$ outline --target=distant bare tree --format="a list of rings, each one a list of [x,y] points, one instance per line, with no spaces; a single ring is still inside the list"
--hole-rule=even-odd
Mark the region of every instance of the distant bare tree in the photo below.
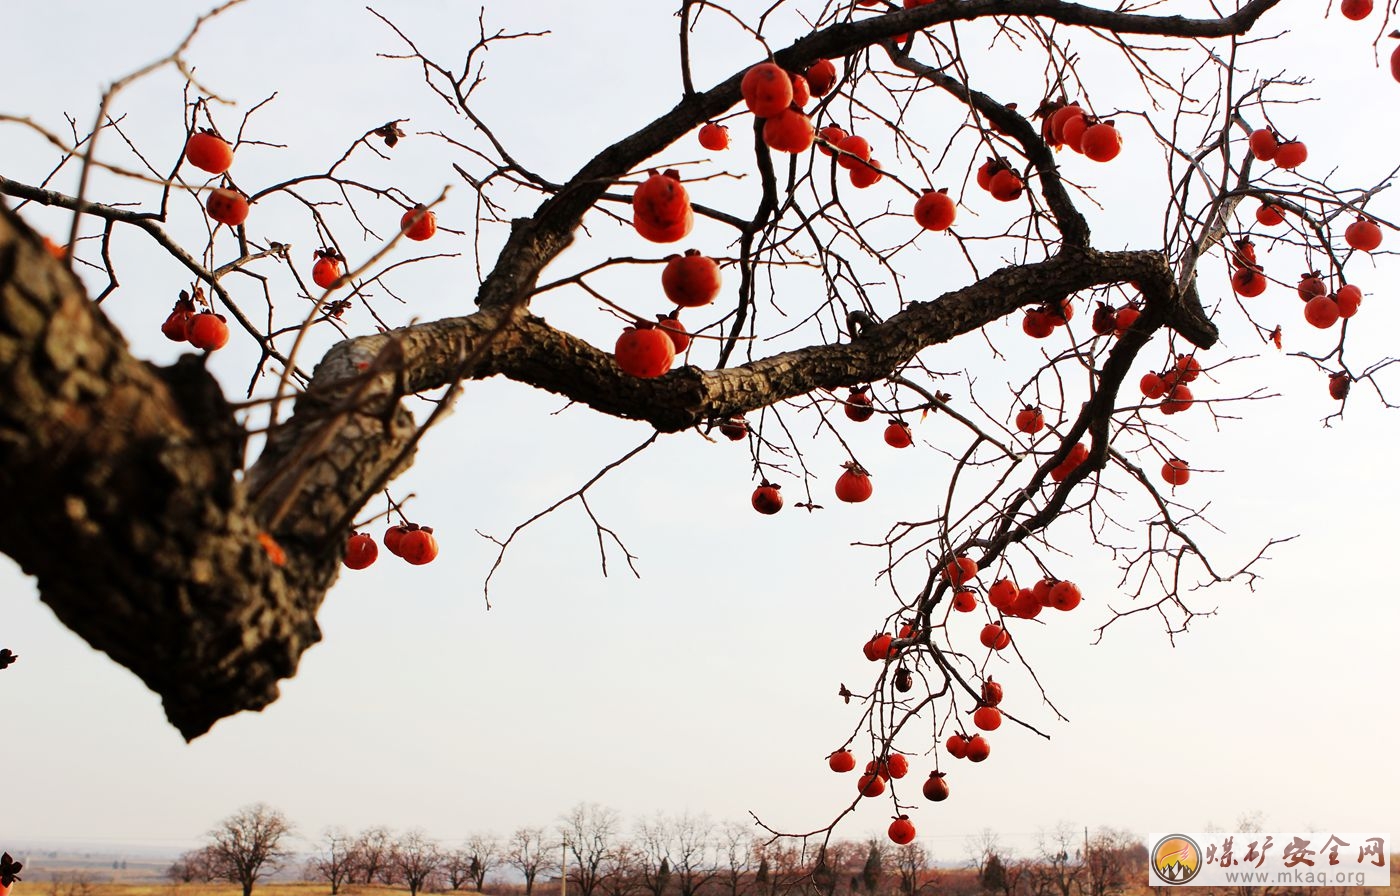
[[[671,857],[671,865],[680,896],[697,896],[700,890],[718,875],[719,867],[715,857],[714,823],[707,815],[693,815],[687,812],[672,819],[670,823],[671,833],[670,842],[673,846]]]
[[[637,823],[635,835],[636,862],[640,879],[640,886],[653,896],[663,896],[670,885],[672,874],[670,859],[671,845],[671,827],[667,819],[659,812],[654,816]]]
[[[604,864],[616,847],[616,839],[620,822],[615,810],[592,803],[580,803],[568,812],[561,821],[560,830],[572,859],[572,866],[569,870],[569,879],[577,888],[580,896],[592,896],[599,885]]]
[[[440,872],[443,881],[451,891],[456,891],[461,889],[473,880],[472,873],[472,857],[466,849],[460,848],[444,852]]]
[[[925,847],[916,841],[899,847],[893,851],[892,857],[898,878],[898,892],[904,896],[915,896],[928,881],[930,868],[929,856]]]
[[[1062,896],[1070,896],[1084,870],[1083,858],[1078,833],[1070,824],[1062,822],[1055,829],[1041,831],[1039,835],[1038,854],[1039,863],[1038,874],[1048,881],[1054,892]]]
[[[183,852],[167,869],[164,876],[173,883],[210,882],[215,879],[208,847]]]
[[[352,873],[352,880],[364,884],[370,884],[378,880],[383,880],[385,873],[389,871],[389,864],[394,841],[392,833],[384,827],[371,827],[359,833],[356,837],[352,847],[356,860]]]
[[[468,865],[469,877],[478,891],[482,890],[486,875],[501,863],[502,849],[500,843],[493,834],[475,833],[470,836],[464,848],[469,860]]]
[[[243,807],[208,833],[211,841],[207,849],[213,876],[241,884],[243,896],[250,896],[257,881],[265,876],[276,872],[291,853],[284,842],[293,834],[293,826],[281,812],[262,803]]]
[[[525,881],[525,889],[524,896],[532,896],[534,884],[539,875],[546,874],[558,869],[558,863],[553,857],[555,853],[554,843],[545,843],[545,830],[537,827],[522,827],[513,832],[503,851],[503,861],[521,873]]]
[[[999,840],[999,836],[991,827],[985,827],[978,834],[968,837],[965,842],[967,850],[980,881],[986,873],[986,867],[992,857],[997,857],[1003,866],[1005,862],[1005,856]]]
[[[323,881],[329,884],[332,896],[336,896],[344,884],[349,883],[359,860],[355,848],[356,842],[342,827],[328,828],[323,834],[320,852],[312,856],[307,862],[304,873],[307,879],[313,881]]]
[[[416,896],[443,863],[444,855],[439,845],[420,830],[412,830],[395,841],[389,855],[388,866],[392,869],[394,881],[408,888],[410,896]]]
[[[755,876],[755,886],[761,896],[782,896],[806,880],[810,871],[799,847],[790,841],[779,841],[772,843],[760,843],[755,845],[755,856],[759,865]]]
[[[648,889],[646,868],[648,863],[644,852],[634,844],[624,842],[615,845],[610,849],[601,866],[598,881],[598,889],[602,896],[634,896]],[[664,877],[669,877],[669,868],[663,871]],[[663,857],[663,866],[667,863]]]
[[[735,821],[729,821],[722,824],[717,831],[717,848],[722,864],[720,877],[727,896],[744,896],[749,889],[756,884],[755,875],[750,873],[754,868],[754,845],[751,826]]]
[[[1083,857],[1084,871],[1080,884],[1080,892],[1086,896],[1112,896],[1129,888],[1136,847],[1140,845],[1137,837],[1131,832],[1106,828],[1100,828],[1088,841]]]

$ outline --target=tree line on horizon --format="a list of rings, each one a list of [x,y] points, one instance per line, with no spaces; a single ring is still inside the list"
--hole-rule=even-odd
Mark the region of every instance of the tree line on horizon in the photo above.
[[[927,846],[917,841],[903,845],[839,839],[806,841],[755,834],[753,826],[734,821],[716,822],[704,815],[658,813],[626,827],[618,811],[592,803],[575,805],[554,827],[524,826],[503,837],[488,833],[473,834],[456,847],[448,846],[417,829],[397,833],[378,825],[353,834],[339,827],[325,829],[301,870],[304,880],[326,883],[332,896],[354,886],[379,885],[405,888],[414,896],[422,892],[486,891],[534,896],[537,886],[562,884],[569,896],[785,896],[794,892],[818,896],[923,896],[935,893],[951,896],[1110,896],[1146,879],[1146,849],[1134,833],[1104,827],[1093,833],[1064,824],[1041,834],[1034,854],[1016,857],[988,830],[968,843],[964,867],[937,866]],[[172,883],[228,881],[242,884],[244,896],[251,896],[256,883],[292,865],[294,828],[281,812],[259,803],[231,815],[210,831],[206,845],[179,855],[166,872]]]

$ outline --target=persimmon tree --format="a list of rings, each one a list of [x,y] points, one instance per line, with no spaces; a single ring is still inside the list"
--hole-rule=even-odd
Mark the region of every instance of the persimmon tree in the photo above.
[[[575,500],[661,437],[745,441],[753,459],[753,507],[764,513],[824,512],[893,487],[845,436],[855,425],[881,426],[892,451],[912,445],[924,414],[948,422],[928,463],[942,493],[925,519],[893,523],[879,546],[892,601],[873,625],[871,681],[841,692],[860,712],[853,736],[880,786],[898,739],[952,745],[976,761],[1000,724],[1034,725],[1023,713],[1033,671],[1002,701],[989,695],[988,657],[1017,655],[1017,630],[1077,605],[1073,561],[1052,547],[1050,530],[1077,525],[1119,562],[1130,603],[1108,615],[1155,614],[1172,634],[1192,620],[1191,591],[1230,580],[1250,582],[1272,541],[1261,533],[1254,562],[1223,569],[1204,543],[1183,421],[1232,417],[1268,391],[1233,379],[1217,344],[1226,326],[1265,349],[1308,331],[1290,350],[1342,410],[1359,395],[1385,404],[1389,359],[1346,350],[1376,256],[1394,228],[1379,202],[1394,173],[1356,184],[1331,160],[1309,159],[1291,109],[1304,88],[1273,70],[1265,39],[1280,0],[1251,0],[1230,11],[1182,3],[1103,9],[1060,0],[721,3],[681,0],[676,11],[677,97],[630,133],[609,134],[566,175],[537,171],[480,111],[483,94],[512,88],[485,78],[489,52],[528,52],[533,36],[486,22],[463,56],[439,59],[413,33],[373,10],[406,83],[440,100],[441,122],[360,122],[320,169],[247,179],[239,161],[262,144],[256,100],[227,105],[228,87],[188,79],[177,140],[157,152],[127,142],[119,113],[125,87],[157,68],[192,73],[190,41],[109,89],[91,128],[61,135],[33,117],[3,116],[6,127],[50,140],[53,168],[0,171],[0,295],[0,487],[18,513],[0,518],[0,548],[37,579],[40,596],[66,625],[144,680],[188,739],[235,711],[265,707],[319,635],[317,609],[343,570],[383,555],[375,526],[395,530],[383,547],[424,564],[437,549],[391,485],[432,442],[432,427],[473,382],[500,375],[604,414],[649,423],[656,435],[540,514]],[[140,359],[103,311],[127,297],[114,233],[142,234],[185,271],[149,324],[195,349],[165,368]],[[421,321],[395,305],[395,272],[441,251],[470,252],[480,273],[469,314]],[[438,219],[437,200],[392,186],[395,154],[403,140],[436,141],[444,150],[440,184],[473,195],[476,221]],[[228,340],[257,346],[245,396],[230,396],[204,365]],[[703,82],[692,49],[720,39],[743,44],[750,61]],[[39,205],[72,211],[70,230],[46,243],[24,220]],[[1125,236],[1095,226],[1127,198],[1150,226]],[[1097,192],[1096,183],[1130,160],[1143,174],[1132,197]],[[984,366],[959,377],[938,369],[949,345],[975,345]],[[275,206],[302,222],[296,241],[267,230],[260,213]],[[623,542],[588,509],[600,545]],[[558,310],[560,296],[587,300],[589,314]],[[213,14],[190,33],[218,34]]]

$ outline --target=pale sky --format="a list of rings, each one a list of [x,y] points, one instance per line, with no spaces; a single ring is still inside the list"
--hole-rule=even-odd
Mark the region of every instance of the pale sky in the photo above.
[[[500,536],[647,438],[648,426],[608,419],[519,385],[472,382],[454,414],[426,440],[415,467],[392,486],[437,533],[443,550],[435,564],[413,569],[384,554],[370,570],[342,575],[319,616],[324,636],[267,711],[230,718],[187,746],[141,682],[59,625],[15,564],[0,557],[0,643],[23,657],[0,677],[5,719],[0,844],[110,842],[185,849],[221,817],[254,800],[278,806],[312,839],[326,826],[420,828],[444,840],[553,822],[574,803],[596,800],[631,819],[686,810],[800,831],[822,826],[854,796],[854,778],[828,772],[823,758],[847,739],[859,716],[835,695],[841,682],[862,691],[874,676],[859,647],[893,609],[880,551],[850,545],[878,540],[893,522],[930,516],[952,466],[935,446],[960,451],[965,436],[936,415],[914,425],[916,447],[898,454],[882,445],[877,421],[842,431],[862,456],[878,460],[875,498],[861,506],[837,506],[829,491],[839,457],[829,444],[811,448],[822,512],[761,517],[749,508],[751,462],[744,445],[669,435],[591,492],[592,507],[637,556],[638,581],[615,550],[602,577],[592,527],[575,504],[529,530],[507,556],[486,609],[481,586],[496,553],[480,532]],[[1208,507],[1212,524],[1192,528],[1226,569],[1241,565],[1272,536],[1298,538],[1272,548],[1254,587],[1222,586],[1196,599],[1215,612],[1172,643],[1149,617],[1121,621],[1097,647],[1092,630],[1126,605],[1113,557],[1085,544],[1083,520],[1063,520],[1052,532],[1061,568],[1087,595],[1079,610],[1028,630],[1021,644],[1067,725],[1037,699],[1024,668],[995,673],[1048,740],[1003,728],[988,763],[949,767],[952,799],[916,810],[920,838],[942,862],[962,857],[965,837],[988,826],[1022,849],[1056,822],[1146,831],[1198,829],[1259,810],[1272,830],[1396,831],[1400,781],[1394,762],[1397,605],[1392,571],[1397,420],[1360,388],[1343,421],[1320,425],[1333,408],[1323,377],[1254,338],[1226,304],[1225,343],[1206,360],[1252,356],[1219,372],[1221,395],[1264,386],[1281,398],[1222,406],[1240,419],[1176,418],[1199,473],[1177,498]],[[287,149],[247,147],[236,162],[240,179],[257,186],[326,164],[366,129],[402,117],[411,136],[372,175],[427,200],[456,179],[442,145],[416,131],[469,135],[425,89],[413,65],[375,57],[402,49],[377,19],[353,4],[254,0],[209,26],[190,51],[201,81],[238,105],[215,113],[224,124],[276,91],[249,134]],[[480,106],[499,136],[546,176],[562,179],[602,146],[670,108],[677,98],[673,2],[590,4],[493,4],[487,26],[554,35],[494,48]],[[55,1],[16,12],[0,64],[0,109],[65,133],[64,112],[90,122],[102,85],[168,51],[188,29],[194,7],[175,0],[143,3],[140,17],[119,5]],[[1381,178],[1395,159],[1390,149],[1358,148],[1360,136],[1394,126],[1349,103],[1398,88],[1370,58],[1372,24],[1322,19],[1319,5],[1287,2],[1277,23],[1304,32],[1312,53],[1285,57],[1294,35],[1249,57],[1267,71],[1304,64],[1323,102],[1277,113],[1307,137],[1318,177],[1345,163],[1358,183]],[[123,288],[106,306],[140,355],[168,364],[179,352],[157,332],[184,277],[134,233],[116,243]],[[1116,206],[1161,158],[1140,121],[1128,120],[1123,165],[1075,169],[1110,209],[1088,211],[1102,247],[1153,246],[1161,203],[1146,195]],[[470,239],[441,234],[429,250],[461,254],[410,267],[393,284],[409,304],[381,303],[391,323],[468,312],[476,280]],[[119,97],[124,129],[167,170],[182,137],[180,80],[167,70]],[[399,0],[380,10],[454,66],[474,36],[477,5]],[[1394,350],[1396,262],[1349,267],[1368,295],[1348,349],[1374,358]],[[752,40],[715,22],[697,44],[696,85],[706,87],[762,55]],[[540,300],[536,311],[610,347],[616,322],[579,293]],[[55,157],[32,133],[4,124],[0,173],[31,184],[43,178]],[[981,345],[930,352],[931,369],[969,372],[999,407],[1009,395]],[[266,235],[289,243],[305,277],[317,237],[292,203],[268,203]],[[932,299],[955,256],[929,238],[905,296]],[[239,335],[210,365],[236,397],[246,383],[252,348]],[[885,830],[891,804],[868,800],[837,832],[854,839]],[[1324,347],[1277,285],[1288,348]],[[459,182],[439,214],[444,227],[466,226],[473,198]],[[918,783],[932,766],[928,732],[901,740]],[[582,238],[544,277],[565,276],[599,250]],[[1228,273],[1217,258],[1201,277],[1207,299],[1223,298]],[[141,187],[97,179],[96,199],[147,198]],[[67,231],[67,215],[28,208],[29,221],[54,236]],[[657,159],[668,164],[705,158],[689,136]],[[1278,249],[1269,273],[1304,270],[1301,252]],[[173,226],[196,245],[198,218],[187,209]],[[107,134],[98,153],[129,162],[119,138]],[[798,33],[789,14],[774,26],[777,47]],[[752,161],[733,151],[723,162],[752,180]],[[968,407],[966,376],[941,383]],[[803,437],[817,429],[811,414],[789,416]],[[1013,319],[1001,343],[1024,348]],[[52,187],[71,192],[75,172],[64,171]],[[1040,98],[1007,92],[1026,109]]]

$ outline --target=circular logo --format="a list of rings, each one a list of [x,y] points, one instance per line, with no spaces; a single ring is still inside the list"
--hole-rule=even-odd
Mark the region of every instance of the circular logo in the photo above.
[[[1190,838],[1183,835],[1170,835],[1159,841],[1154,848],[1150,857],[1154,873],[1159,880],[1172,885],[1179,885],[1187,883],[1197,875],[1201,867],[1201,852],[1196,843]]]

